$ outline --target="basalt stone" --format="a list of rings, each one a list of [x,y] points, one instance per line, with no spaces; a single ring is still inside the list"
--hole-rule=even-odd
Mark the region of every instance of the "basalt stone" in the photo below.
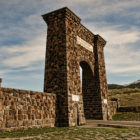
[[[56,99],[55,94],[51,93],[33,92],[34,91],[20,90],[16,89],[4,88],[1,87],[1,95],[2,99],[0,99],[0,128],[4,129],[9,128],[13,128],[11,129],[18,128],[26,127],[39,126],[54,126],[55,124],[55,105]],[[49,122],[44,121],[42,121],[46,119],[49,119],[54,121],[47,121]],[[45,104],[44,105],[44,100],[47,103]],[[40,106],[37,106],[37,104],[40,104]],[[45,109],[45,110],[43,109],[44,107]],[[12,97],[11,95],[12,92]],[[36,109],[37,107],[37,111]],[[46,113],[45,111],[46,109]]]
[[[44,91],[49,92],[55,93],[57,97],[56,108],[56,124],[59,126],[71,126],[79,124],[84,124],[86,119],[107,119],[107,87],[105,67],[104,56],[104,48],[106,41],[99,35],[95,35],[89,30],[81,24],[81,19],[77,16],[70,10],[66,7],[61,9],[51,12],[47,14],[43,15],[43,20],[44,19],[48,26],[47,33],[47,38],[46,57],[45,68]],[[80,65],[82,68],[82,84],[81,86],[80,73]]]

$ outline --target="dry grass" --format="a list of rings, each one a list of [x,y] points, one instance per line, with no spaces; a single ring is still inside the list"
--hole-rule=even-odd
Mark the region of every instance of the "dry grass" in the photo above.
[[[135,128],[131,129],[123,128],[90,128],[64,127],[59,128],[55,127],[53,128],[36,128],[25,130],[21,130],[9,132],[0,132],[0,136],[3,140],[4,138],[12,140],[14,139],[19,140],[25,139],[23,140],[40,140],[38,139],[47,140],[119,140],[130,140],[128,139],[132,140],[134,138],[140,138],[140,129]]]
[[[128,89],[117,89],[109,90],[109,96],[110,100],[112,98],[118,98],[120,102],[120,105],[123,106],[140,106],[140,89],[135,88],[137,89],[132,89],[126,88]]]
[[[140,121],[140,112],[118,112],[114,115],[113,116],[113,120],[120,121]]]

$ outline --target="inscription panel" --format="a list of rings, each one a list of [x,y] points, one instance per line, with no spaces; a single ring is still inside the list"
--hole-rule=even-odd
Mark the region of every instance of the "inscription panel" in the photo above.
[[[80,45],[90,51],[93,52],[93,46],[78,36],[77,37],[77,44]]]

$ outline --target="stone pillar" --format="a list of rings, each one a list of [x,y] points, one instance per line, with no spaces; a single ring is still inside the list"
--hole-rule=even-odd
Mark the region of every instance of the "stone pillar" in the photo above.
[[[97,81],[98,93],[99,94],[101,95],[102,111],[102,115],[103,119],[102,117],[103,120],[107,120],[107,102],[108,98],[107,93],[108,86],[107,85],[106,73],[105,68],[104,53],[104,47],[106,43],[106,41],[99,35],[95,35],[95,41],[94,39],[95,48],[94,46],[95,54],[95,59],[96,59],[95,63],[95,67],[96,71],[95,69],[96,75],[95,73]]]
[[[57,98],[56,109],[56,126],[68,126],[68,104],[67,85],[67,70],[66,51],[66,25],[65,21],[67,16],[67,8],[62,8],[62,9],[43,15],[43,18],[47,24],[48,25],[47,36],[46,54],[45,69],[44,89],[44,92],[55,93]]]
[[[67,63],[71,60],[69,59],[69,55],[72,50],[73,49],[69,49],[69,46],[75,47],[75,43],[77,43],[73,40],[76,39],[77,28],[80,22],[80,19],[71,11],[67,8],[65,8],[67,7],[60,9],[50,13],[43,15],[43,18],[47,24],[48,25],[47,36],[46,54],[45,69],[44,92],[49,92],[56,93],[57,97],[56,116],[56,126],[69,126],[78,125],[73,122],[75,120],[74,118],[75,110],[77,110],[77,114],[76,119],[77,118],[79,122],[77,123],[80,124],[85,123],[85,119],[83,119],[84,115],[80,115],[83,113],[83,109],[80,104],[82,104],[82,99],[81,97],[76,101],[72,101],[73,97],[73,100],[77,100],[75,98],[79,97],[75,95],[72,96],[72,92],[70,92],[70,89],[72,85],[73,81],[73,79],[69,79],[69,63]],[[78,110],[80,109],[82,108],[82,111]],[[78,93],[73,93],[76,94]]]

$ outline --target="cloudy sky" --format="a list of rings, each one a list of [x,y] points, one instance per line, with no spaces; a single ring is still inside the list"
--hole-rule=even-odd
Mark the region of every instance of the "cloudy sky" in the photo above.
[[[82,23],[88,28],[95,34],[100,34],[107,42],[105,48],[105,59],[108,83],[126,84],[134,81],[140,79],[140,0],[0,0],[0,75],[3,79],[2,86],[6,87],[10,87],[35,90],[39,91],[43,91],[44,65],[45,53],[46,35],[46,31],[47,27],[41,16],[42,15],[49,12],[66,6],[72,10],[77,15],[82,19]]]

